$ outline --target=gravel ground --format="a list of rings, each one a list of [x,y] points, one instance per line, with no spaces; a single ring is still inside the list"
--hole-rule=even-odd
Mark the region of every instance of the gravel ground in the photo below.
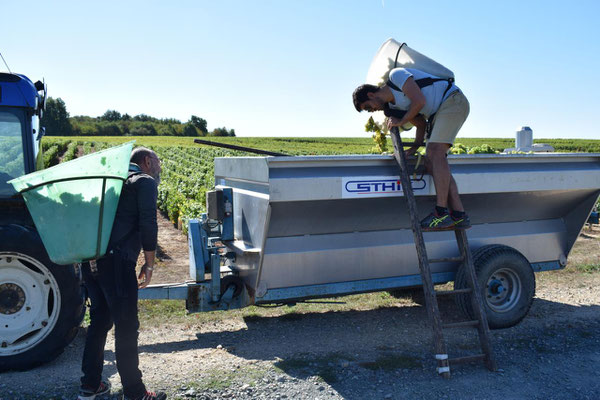
[[[451,379],[443,379],[435,373],[430,331],[425,308],[405,299],[391,306],[360,310],[315,312],[311,313],[237,317],[196,323],[193,315],[184,318],[186,323],[158,323],[153,326],[143,326],[140,335],[140,365],[149,389],[166,391],[170,398],[213,399],[491,399],[500,396],[504,399],[600,399],[600,294],[596,289],[600,281],[600,273],[574,272],[570,265],[566,270],[536,274],[538,286],[535,300],[528,316],[516,327],[491,332],[499,371],[491,373],[480,364],[465,365],[453,369]],[[81,328],[80,334],[59,358],[48,364],[27,372],[11,372],[0,374],[0,399],[23,399],[76,398],[85,331]],[[600,263],[600,239],[594,232],[580,237],[569,263]],[[478,352],[477,339],[471,331],[453,331],[447,337],[450,356]],[[110,398],[120,398],[120,381],[115,367],[113,338],[110,334],[106,352],[105,375],[114,386]],[[459,312],[451,300],[439,303],[443,314],[454,315]]]

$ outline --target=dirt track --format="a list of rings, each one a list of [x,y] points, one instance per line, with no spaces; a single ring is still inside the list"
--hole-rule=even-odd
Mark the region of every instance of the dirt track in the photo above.
[[[424,308],[408,300],[399,300],[393,305],[379,308],[318,312],[272,316],[237,316],[214,320],[197,320],[194,316],[184,317],[184,323],[163,323],[143,327],[140,336],[141,366],[149,388],[167,390],[172,398],[301,399],[494,399],[499,396],[506,399],[600,399],[600,312],[599,273],[571,273],[568,266],[566,271],[537,274],[537,296],[528,317],[518,326],[492,333],[499,372],[491,373],[477,363],[454,369],[452,380],[437,377],[430,347],[431,337]],[[85,332],[83,328],[74,343],[54,362],[31,371],[0,374],[0,399],[17,398],[75,398]],[[187,276],[187,242],[184,236],[172,235],[168,223],[162,223],[160,244],[163,260],[155,281],[172,281]],[[569,263],[600,263],[600,240],[596,232],[580,237]],[[475,351],[474,338],[457,331],[448,336],[449,350],[454,353]],[[105,372],[114,386],[113,396],[118,396],[120,383],[114,362],[114,344],[110,334]],[[450,314],[457,312],[453,302],[441,302],[441,311]],[[173,265],[183,266],[183,272],[173,272]]]

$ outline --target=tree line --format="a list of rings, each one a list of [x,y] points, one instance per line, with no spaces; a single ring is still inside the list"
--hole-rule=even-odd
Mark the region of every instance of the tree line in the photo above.
[[[206,120],[193,114],[187,122],[182,122],[178,119],[170,118],[159,119],[145,114],[131,116],[127,113],[123,114],[115,110],[108,110],[100,117],[78,116],[70,117],[64,101],[60,98],[48,97],[46,105],[46,109],[40,122],[45,128],[46,135],[51,136],[186,136],[235,136],[235,130],[222,127],[208,131]]]

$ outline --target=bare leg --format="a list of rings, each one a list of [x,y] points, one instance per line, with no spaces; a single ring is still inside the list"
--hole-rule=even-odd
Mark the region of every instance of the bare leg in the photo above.
[[[427,157],[429,160],[430,166],[430,170],[433,176],[434,184],[436,191],[436,205],[440,207],[448,207],[448,202],[450,198],[454,203],[455,197],[458,198],[458,191],[454,182],[454,187],[456,190],[456,196],[450,197],[450,190],[452,178],[446,156],[446,152],[451,145],[443,143],[430,143],[427,147]]]
[[[449,187],[448,202],[450,210],[456,211],[463,212],[464,208],[460,199],[458,190],[457,185],[453,177],[451,176],[450,186]]]

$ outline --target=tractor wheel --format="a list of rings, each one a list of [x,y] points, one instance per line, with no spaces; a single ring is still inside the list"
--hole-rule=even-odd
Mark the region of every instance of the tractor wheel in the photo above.
[[[60,266],[51,262],[36,231],[16,225],[0,226],[0,371],[11,370],[25,370],[52,360],[57,357],[76,335],[85,310],[83,289],[79,271],[75,266]]]

